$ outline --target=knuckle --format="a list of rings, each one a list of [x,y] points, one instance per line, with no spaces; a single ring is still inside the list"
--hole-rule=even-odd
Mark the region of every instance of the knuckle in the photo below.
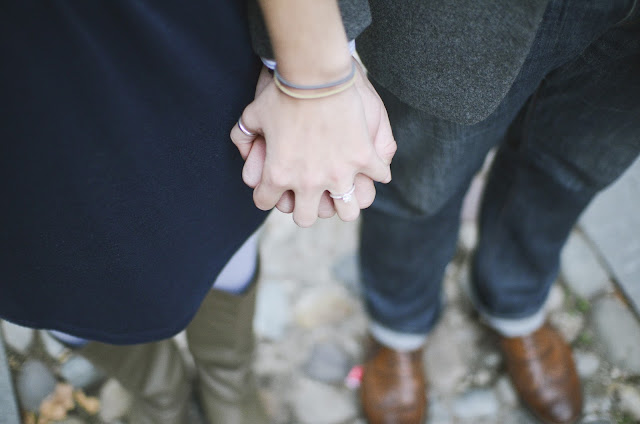
[[[359,169],[364,168],[370,166],[375,161],[376,157],[376,155],[372,148],[368,150],[362,152],[356,157],[355,162],[356,165]]]
[[[392,141],[389,145],[388,150],[388,154],[391,156],[395,155],[395,152],[396,154],[398,148],[397,143],[396,141],[392,139]]]
[[[342,171],[337,171],[331,174],[330,181],[330,187],[336,187],[342,193],[348,191],[353,183],[354,179],[353,173],[346,172]]]
[[[264,179],[266,184],[279,188],[288,187],[290,180],[288,173],[282,170],[274,169],[270,169],[265,172]]]
[[[322,187],[324,183],[322,176],[316,173],[312,173],[314,174],[310,174],[299,180],[298,185],[301,190],[306,191],[311,191],[316,190]]]

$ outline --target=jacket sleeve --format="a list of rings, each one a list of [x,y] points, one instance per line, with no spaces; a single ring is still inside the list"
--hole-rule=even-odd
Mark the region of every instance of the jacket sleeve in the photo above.
[[[365,30],[371,24],[371,15],[368,0],[340,0],[338,1],[346,33],[349,40],[353,40]],[[261,57],[269,59],[273,59],[274,57],[269,38],[260,8],[256,0],[248,0],[248,14],[252,43],[254,51]]]

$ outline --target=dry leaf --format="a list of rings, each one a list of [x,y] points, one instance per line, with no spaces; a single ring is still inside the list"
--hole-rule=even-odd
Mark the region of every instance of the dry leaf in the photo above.
[[[68,411],[74,408],[75,404],[72,396],[73,388],[69,384],[63,383],[58,383],[53,392],[43,400],[39,408],[40,416],[38,420],[38,424],[46,424],[50,421],[59,421],[65,419]]]
[[[59,383],[56,387],[54,394],[55,400],[68,410],[74,409],[75,405],[73,398],[73,388],[70,384],[66,383]]]
[[[44,420],[49,421],[49,420],[58,421],[65,419],[67,415],[67,409],[61,404],[54,401],[48,398],[41,403],[40,408],[40,418],[39,422],[44,419]]]
[[[90,397],[86,396],[82,390],[75,391],[75,399],[78,404],[87,412],[91,415],[94,415],[98,413],[100,409],[100,401],[95,397]]]

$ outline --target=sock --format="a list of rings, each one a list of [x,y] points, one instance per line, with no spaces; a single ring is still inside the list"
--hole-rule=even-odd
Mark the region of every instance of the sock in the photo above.
[[[48,333],[53,337],[62,343],[66,346],[70,348],[78,348],[82,347],[87,344],[89,340],[81,338],[65,333],[54,330],[48,330]]]
[[[236,252],[225,266],[215,281],[212,288],[215,290],[220,290],[234,294],[240,294],[244,292],[253,281],[257,270],[258,246],[258,241],[259,231],[257,231],[245,241],[245,242]]]
[[[405,352],[416,350],[424,345],[428,335],[405,333],[399,332],[385,327],[373,321],[369,325],[369,332],[374,339],[381,344],[396,351]]]

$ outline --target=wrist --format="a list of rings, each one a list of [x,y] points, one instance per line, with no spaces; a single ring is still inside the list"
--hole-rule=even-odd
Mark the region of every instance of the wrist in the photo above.
[[[286,80],[299,85],[307,85],[311,86],[339,80],[344,78],[352,72],[352,59],[348,47],[346,46],[340,54],[334,54],[330,56],[316,56],[303,60],[294,60],[290,61],[279,58],[277,62],[277,68],[280,75]]]
[[[346,33],[342,23],[338,0],[258,0],[263,12],[280,74],[286,79],[300,85],[313,85],[342,78],[350,72],[350,54]]]
[[[275,59],[267,57],[261,56],[261,59],[264,65],[265,66],[269,69],[273,71],[276,67],[277,63]],[[356,43],[355,39],[353,39],[349,41],[348,46],[350,55],[353,57],[356,51]]]

